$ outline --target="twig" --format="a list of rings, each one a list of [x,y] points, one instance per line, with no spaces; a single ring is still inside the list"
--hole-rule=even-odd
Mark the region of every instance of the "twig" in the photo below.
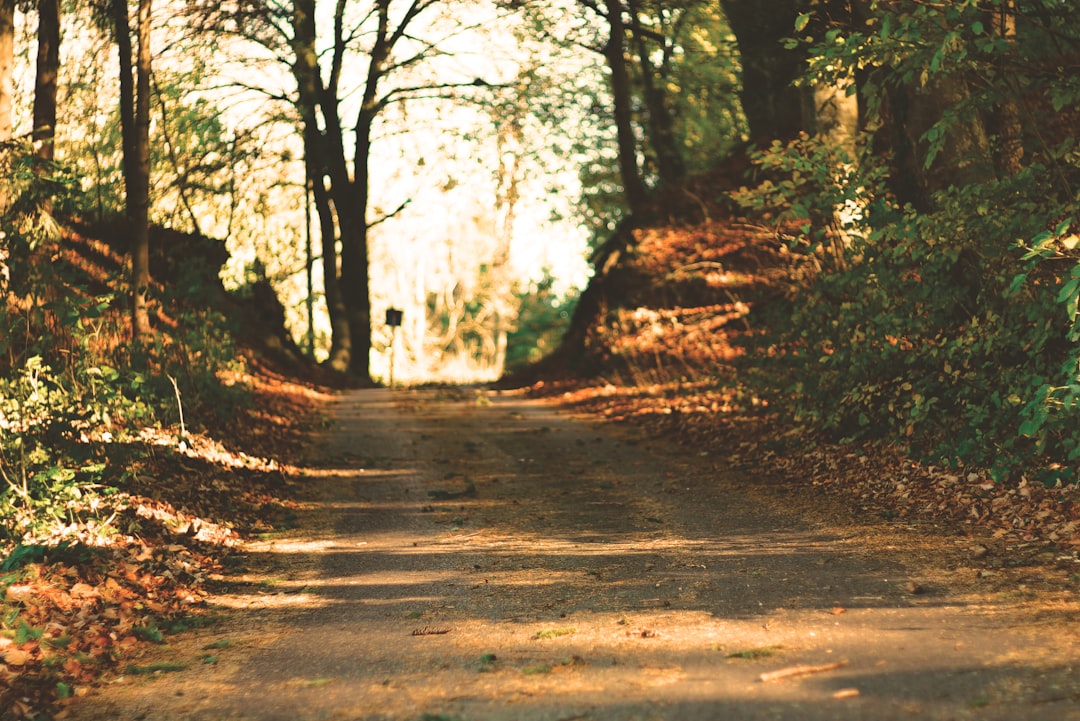
[[[802,665],[785,668],[770,672],[762,673],[759,678],[763,682],[767,682],[805,675],[830,671],[835,670],[847,665],[847,661],[842,661],[820,665]]]
[[[167,373],[166,375],[173,385],[178,407],[179,415],[181,437],[186,437],[187,434],[185,426],[183,410],[181,400],[181,396],[176,379]]]

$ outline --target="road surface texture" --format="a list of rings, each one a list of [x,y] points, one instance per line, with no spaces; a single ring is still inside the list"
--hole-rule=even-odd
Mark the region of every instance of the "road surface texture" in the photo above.
[[[551,402],[476,390],[379,390],[352,391],[335,400],[333,426],[313,450],[297,528],[252,545],[219,604],[228,609],[222,623],[189,633],[157,652],[160,659],[188,664],[184,671],[121,678],[74,703],[69,717],[81,721],[296,721],[373,719],[418,721],[725,720],[1080,720],[1080,633],[1076,600],[1066,586],[980,571],[969,549],[974,541],[926,527],[854,516],[777,478],[752,478],[726,469],[725,459],[561,412]]]

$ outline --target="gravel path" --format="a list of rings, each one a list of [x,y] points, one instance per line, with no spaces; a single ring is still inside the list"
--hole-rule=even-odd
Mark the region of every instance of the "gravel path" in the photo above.
[[[482,720],[663,719],[672,721],[787,719],[1080,720],[1080,612],[1068,590],[1034,590],[980,575],[965,549],[971,542],[912,525],[862,521],[783,485],[783,479],[735,477],[720,459],[565,414],[549,403],[507,394],[454,390],[362,390],[338,398],[333,423],[305,477],[299,528],[250,546],[246,574],[232,577],[231,590],[215,600],[229,611],[223,623],[187,634],[160,651],[161,658],[190,664],[183,672],[120,679],[70,707],[75,721],[147,721]]]

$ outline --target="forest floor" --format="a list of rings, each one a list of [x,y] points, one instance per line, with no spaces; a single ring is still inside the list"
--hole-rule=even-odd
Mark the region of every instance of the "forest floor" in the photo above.
[[[207,582],[201,605],[216,610],[216,623],[131,648],[132,667],[156,672],[117,674],[66,701],[59,715],[79,721],[345,720],[604,719],[1080,719],[1080,621],[1075,554],[1045,543],[1010,542],[989,523],[919,516],[867,489],[851,498],[815,481],[814,465],[759,463],[751,441],[687,445],[649,425],[612,423],[612,413],[568,412],[568,405],[514,391],[366,389],[346,392],[329,400],[332,419],[288,481],[297,495],[287,526],[248,538]],[[950,495],[968,480],[934,478],[933,486]]]

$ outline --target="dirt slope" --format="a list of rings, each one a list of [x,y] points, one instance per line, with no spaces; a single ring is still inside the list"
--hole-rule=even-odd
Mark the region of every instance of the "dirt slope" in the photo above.
[[[71,720],[168,721],[363,719],[1080,719],[1078,603],[1067,589],[1024,587],[1006,574],[984,574],[974,567],[967,540],[915,524],[860,521],[799,490],[731,471],[726,460],[558,412],[550,402],[477,392],[362,390],[345,394],[335,403],[336,422],[315,452],[303,483],[299,528],[250,545],[245,564],[223,579],[216,602],[226,611],[224,620],[136,661],[187,663],[185,671],[122,678],[69,706]],[[809,673],[764,682],[761,674],[801,668]]]

